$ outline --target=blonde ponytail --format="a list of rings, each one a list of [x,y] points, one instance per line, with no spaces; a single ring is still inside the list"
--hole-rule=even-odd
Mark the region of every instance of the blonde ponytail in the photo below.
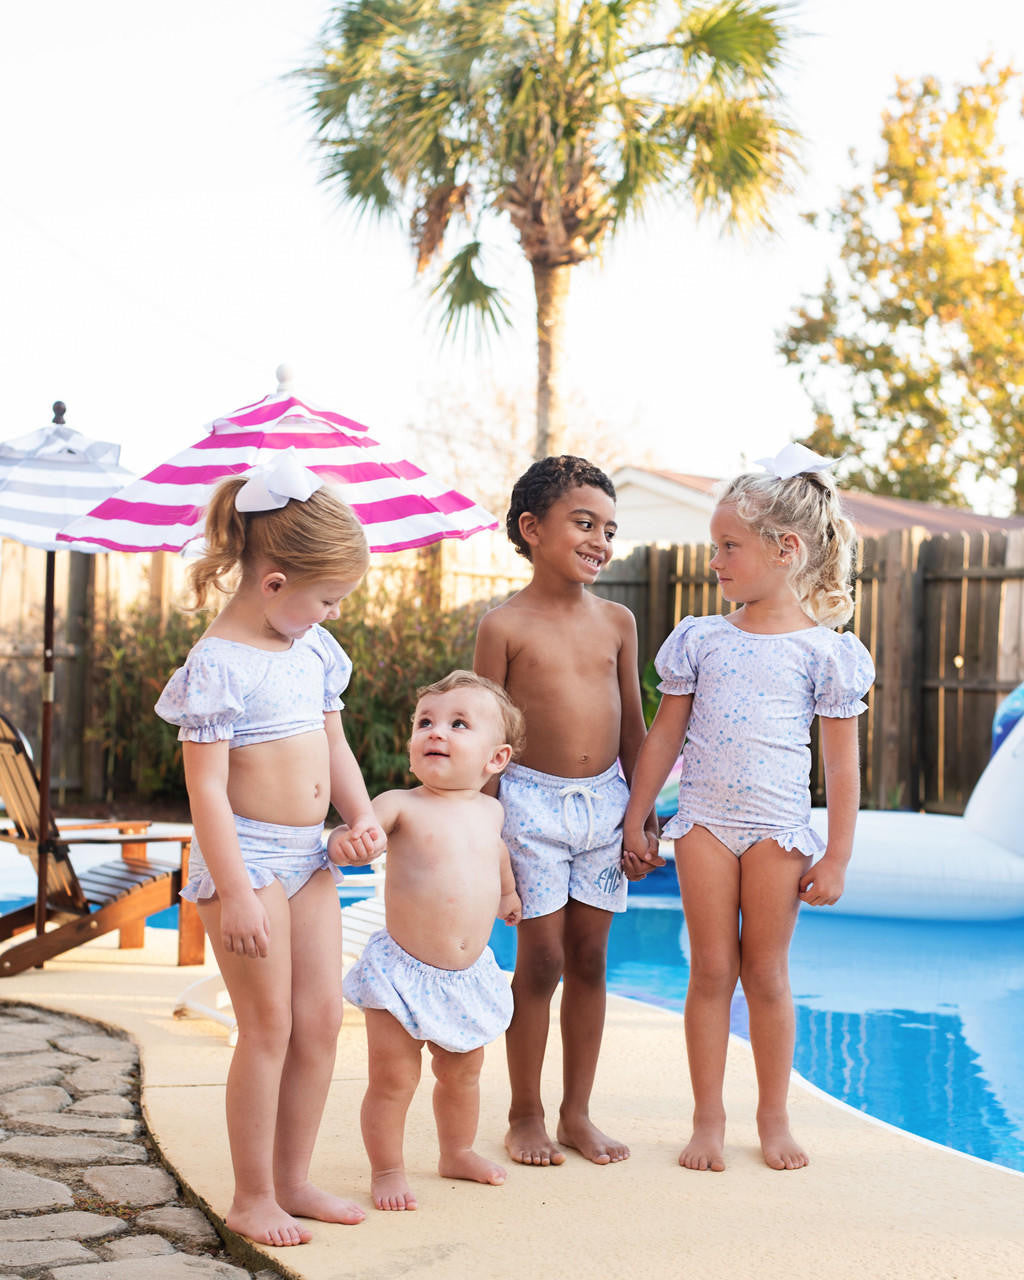
[[[363,529],[353,510],[325,485],[315,491],[307,500],[290,499],[281,509],[243,514],[236,509],[235,496],[248,477],[244,474],[223,480],[215,490],[206,514],[204,553],[190,569],[189,577],[195,599],[194,608],[203,609],[210,589],[228,593],[237,588],[237,581],[248,565],[258,562],[269,564],[295,581],[332,578],[345,582],[359,582],[369,566],[369,549]]]
[[[804,472],[785,480],[769,474],[743,474],[724,484],[716,494],[716,502],[734,504],[739,518],[757,530],[763,542],[772,549],[778,548],[784,535],[792,535],[799,543],[790,572],[790,584],[803,610],[818,624],[834,628],[847,622],[854,611],[851,591],[855,530],[842,511],[838,489],[828,472]]]
[[[189,569],[189,579],[194,595],[194,608],[200,609],[205,606],[210,588],[226,593],[232,588],[225,581],[233,576],[240,566],[246,547],[246,517],[235,508],[235,496],[245,482],[244,475],[223,480],[216,488],[206,513],[205,526],[205,549],[203,555]]]

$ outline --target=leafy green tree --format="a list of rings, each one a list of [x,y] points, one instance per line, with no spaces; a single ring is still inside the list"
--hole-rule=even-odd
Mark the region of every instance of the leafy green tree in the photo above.
[[[323,179],[363,212],[409,214],[412,245],[420,271],[442,255],[436,286],[446,333],[456,332],[470,315],[495,329],[509,318],[500,288],[483,277],[484,236],[489,218],[499,214],[511,223],[534,276],[538,336],[536,457],[557,448],[564,423],[561,377],[571,268],[596,257],[607,237],[661,194],[683,197],[700,213],[715,212],[734,224],[766,224],[768,199],[784,185],[794,134],[783,120],[774,76],[785,51],[784,6],[752,0],[689,3],[673,0],[354,0],[335,7],[323,38],[320,63],[303,72],[311,84],[311,109],[325,157]],[[464,232],[457,247],[443,245],[454,223]]]
[[[1020,108],[1014,71],[985,62],[975,84],[956,85],[948,96],[934,77],[899,82],[881,129],[884,151],[870,178],[846,191],[828,220],[839,239],[839,263],[817,298],[806,301],[779,343],[782,354],[797,367],[815,407],[816,428],[806,442],[824,453],[850,452],[847,481],[869,490],[908,498],[963,503],[963,479],[984,476],[1011,483],[1017,512],[1024,510],[1024,182],[1005,168],[1005,131]]]

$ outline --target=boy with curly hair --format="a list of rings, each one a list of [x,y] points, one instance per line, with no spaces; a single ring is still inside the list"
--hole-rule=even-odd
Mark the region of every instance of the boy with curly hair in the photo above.
[[[586,591],[611,558],[615,530],[615,490],[607,475],[582,458],[561,455],[535,462],[514,485],[506,525],[509,539],[534,567],[530,584],[483,617],[477,638],[474,669],[503,686],[526,717],[526,746],[520,761],[506,768],[498,793],[505,811],[504,832],[522,905],[513,989],[514,1013],[505,1038],[512,1093],[506,1147],[512,1160],[542,1167],[565,1162],[561,1145],[573,1148],[598,1165],[627,1159],[629,1147],[595,1127],[588,1113],[604,1025],[607,942],[613,914],[626,909],[627,878],[640,878],[649,867],[636,858],[623,863],[621,835],[629,782],[645,733],[638,674],[636,626],[627,608]],[[551,998],[562,978],[563,1091],[555,1142],[549,1135],[540,1093]]]

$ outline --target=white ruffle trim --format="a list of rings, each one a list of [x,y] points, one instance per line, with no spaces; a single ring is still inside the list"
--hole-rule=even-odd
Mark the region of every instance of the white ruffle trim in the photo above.
[[[859,699],[830,704],[821,700],[815,706],[815,715],[828,718],[845,719],[856,717],[867,710],[867,705]]]
[[[213,723],[182,725],[179,730],[178,740],[202,744],[208,744],[223,741],[230,741],[234,735],[233,725],[229,723]]]

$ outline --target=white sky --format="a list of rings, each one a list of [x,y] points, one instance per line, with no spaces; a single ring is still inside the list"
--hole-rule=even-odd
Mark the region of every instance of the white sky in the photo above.
[[[0,191],[0,347],[7,414],[0,435],[16,435],[49,421],[51,401],[65,399],[73,426],[122,444],[124,465],[141,472],[200,437],[203,423],[274,390],[276,365],[291,363],[299,395],[347,414],[385,435],[407,434],[424,402],[443,387],[464,388],[466,400],[486,395],[492,383],[530,399],[534,373],[531,282],[511,239],[500,254],[518,328],[484,347],[440,348],[424,285],[416,283],[403,225],[358,223],[319,184],[301,85],[282,77],[308,60],[329,5],[323,0],[183,0],[165,7],[132,0],[40,0],[7,9],[0,52],[3,185]],[[967,79],[989,52],[1024,69],[1024,4],[999,0],[806,0],[793,6],[802,31],[787,84],[793,121],[807,137],[800,190],[777,212],[778,238],[750,245],[695,226],[686,210],[661,210],[614,241],[601,265],[576,269],[571,300],[568,370],[570,394],[667,468],[705,474],[728,474],[747,457],[772,452],[811,423],[807,398],[775,352],[775,339],[803,294],[818,290],[833,246],[798,220],[801,210],[829,208],[852,177],[848,149],[877,154],[880,117],[896,75]]]

